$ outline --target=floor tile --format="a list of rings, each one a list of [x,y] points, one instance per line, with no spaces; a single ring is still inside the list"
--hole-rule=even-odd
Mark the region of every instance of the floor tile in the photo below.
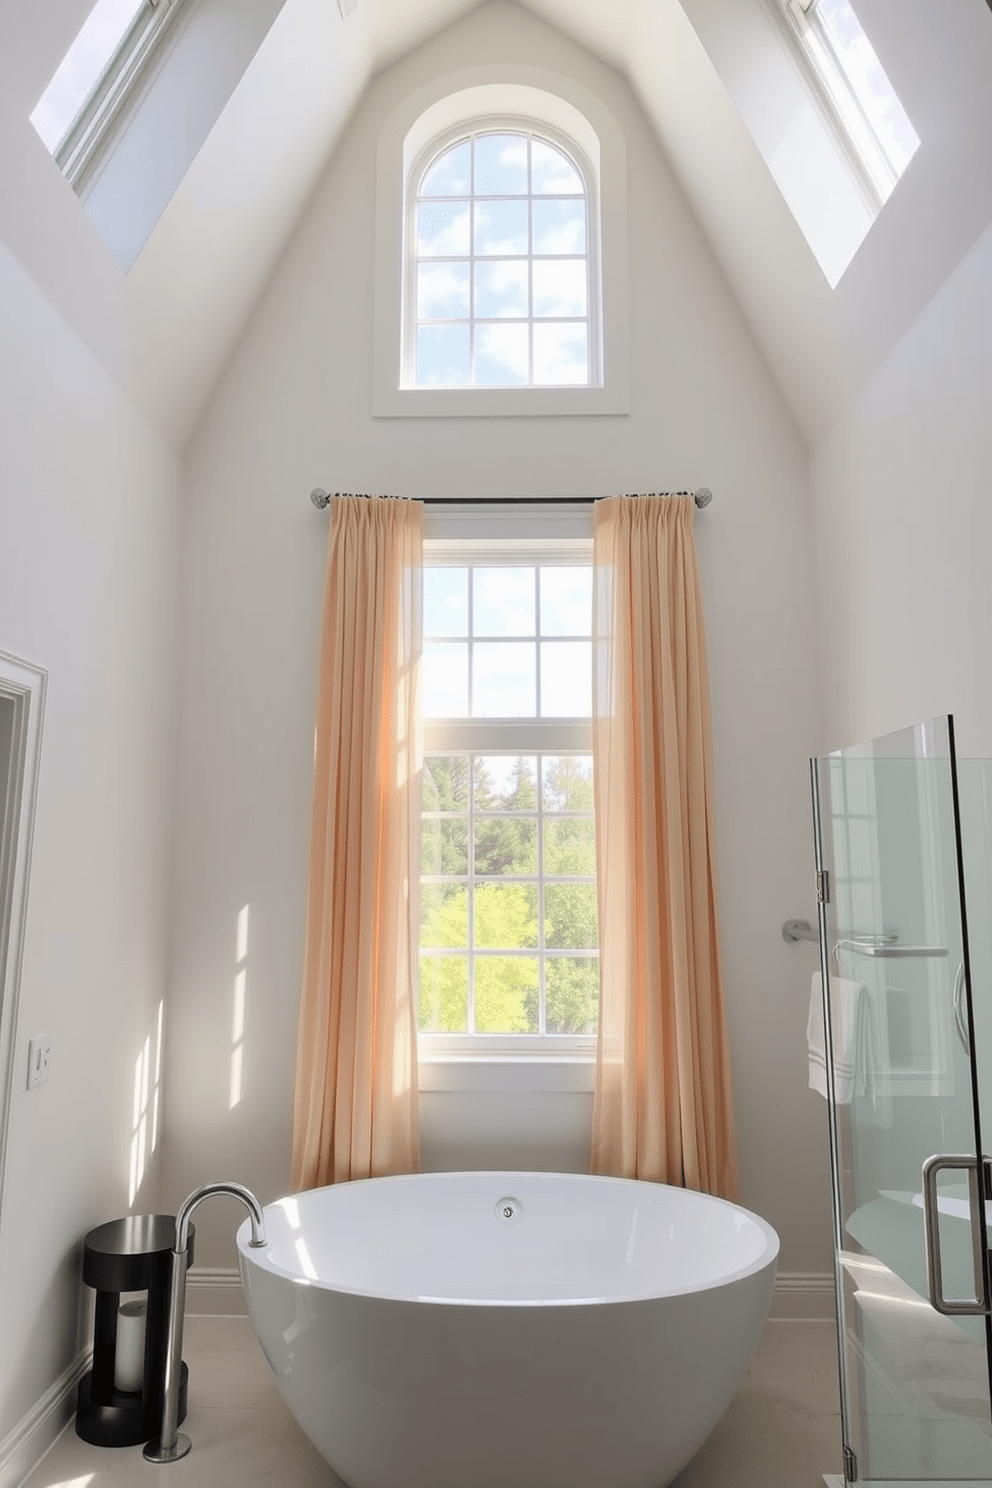
[[[202,1405],[248,1407],[281,1406],[282,1398],[277,1383],[246,1317],[194,1317],[187,1321],[184,1330],[184,1357],[192,1370],[189,1398]]]
[[[274,1471],[269,1488],[348,1488],[322,1458],[298,1426],[293,1422],[288,1433]]]
[[[155,1466],[144,1461],[140,1447],[113,1450],[96,1448],[80,1440],[70,1425],[21,1488],[346,1488],[291,1419],[247,1319],[190,1317],[186,1322],[183,1354],[190,1368],[189,1413],[181,1429],[194,1442],[190,1456],[174,1464]],[[835,1341],[832,1324],[775,1319],[766,1324],[746,1377],[729,1409],[707,1443],[677,1478],[675,1488],[822,1488],[823,1474],[842,1470]]]
[[[825,1320],[801,1322],[790,1318],[766,1322],[741,1388],[745,1394],[756,1391],[775,1401],[780,1408],[818,1416],[839,1417],[838,1357],[835,1324]]]
[[[822,1488],[824,1473],[841,1470],[842,1458],[839,1420],[825,1415],[812,1415],[785,1409],[753,1390],[739,1393],[705,1445],[675,1480],[672,1488]]]

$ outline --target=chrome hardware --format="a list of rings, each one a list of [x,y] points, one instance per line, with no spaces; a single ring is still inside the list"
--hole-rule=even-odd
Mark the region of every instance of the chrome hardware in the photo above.
[[[787,943],[793,943],[803,940],[819,943],[819,931],[810,926],[807,920],[793,919],[785,922],[782,927],[782,938]]]
[[[896,937],[879,937],[868,939],[849,938],[839,940],[834,947],[835,952],[845,951],[872,958],[937,958],[946,957],[949,953],[948,947],[921,945],[899,944]]]
[[[817,870],[816,877],[816,886],[817,900],[819,904],[825,904],[830,902],[829,883],[829,871],[825,869]]]
[[[167,1343],[163,1388],[163,1405],[159,1438],[148,1442],[143,1449],[144,1459],[158,1463],[169,1463],[180,1460],[190,1452],[192,1444],[189,1437],[177,1431],[188,1248],[188,1231],[192,1212],[203,1199],[215,1194],[225,1194],[239,1199],[249,1211],[252,1234],[250,1244],[254,1247],[266,1246],[262,1208],[255,1196],[244,1185],[221,1181],[205,1185],[189,1195],[177,1214],[174,1248],[170,1255],[170,1277]]]
[[[985,1169],[990,1160],[965,1154],[938,1154],[927,1159],[922,1166],[922,1192],[928,1292],[930,1302],[936,1311],[948,1316],[992,1314],[992,1307],[985,1293],[983,1270],[983,1251],[985,1243],[984,1205]],[[967,1171],[969,1176],[969,1216],[972,1238],[975,1291],[975,1299],[948,1300],[943,1296],[941,1272],[937,1175],[944,1169]]]
[[[970,1055],[970,1041],[969,1032],[963,1005],[964,979],[964,963],[960,962],[955,977],[953,997],[953,1007],[955,1023],[960,1040],[966,1053]]]

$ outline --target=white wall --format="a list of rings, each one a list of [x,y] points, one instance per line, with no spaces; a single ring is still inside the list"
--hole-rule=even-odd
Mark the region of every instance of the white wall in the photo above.
[[[224,1175],[247,1182],[267,1201],[288,1187],[318,624],[326,525],[306,499],[312,486],[406,494],[586,494],[712,486],[716,499],[696,524],[708,618],[713,693],[726,981],[733,1050],[744,1199],[781,1229],[786,1270],[826,1271],[830,1256],[825,1121],[822,1106],[806,1089],[804,1034],[812,950],[782,944],[782,920],[813,912],[805,762],[816,741],[805,449],[642,114],[619,76],[511,5],[491,5],[472,15],[378,78],[363,100],[190,446],[181,598],[180,727],[172,925],[165,1202],[173,1205],[202,1180]],[[604,99],[626,135],[630,195],[631,411],[629,417],[582,419],[372,419],[370,353],[376,142],[384,121],[403,96],[439,73],[492,60],[522,61],[566,73]],[[497,1091],[479,1103],[475,1165],[498,1166],[506,1153],[500,1138],[513,1102],[513,1138],[545,1121],[538,1107]],[[230,1075],[237,916],[250,907],[244,1075],[239,1100],[231,1105]],[[570,1095],[534,1150],[534,1163],[570,1166],[588,1123],[588,1102]],[[233,1264],[233,1220],[218,1207],[200,1212],[198,1262],[209,1267]],[[464,1162],[466,1133],[446,1126],[439,1097],[425,1097],[425,1165],[455,1150]]]
[[[992,457],[989,391],[992,386],[992,231],[988,229],[906,335],[864,393],[815,454],[812,463],[819,596],[821,672],[825,710],[824,748],[840,748],[948,711],[955,715],[961,753],[992,757],[992,690],[989,685],[989,645],[992,632],[992,586],[989,581],[992,521],[989,485]]]
[[[285,0],[198,0],[163,42],[162,55],[153,65],[151,79],[142,86],[127,123],[116,130],[114,143],[82,193],[86,211],[122,268],[129,270],[238,83]]]
[[[755,96],[746,82],[775,75],[768,92],[784,107],[794,95],[778,73],[781,59],[764,56],[764,44],[776,42],[765,9],[779,0],[680,0],[681,30],[691,22],[702,44],[689,48],[659,2],[650,6],[654,34],[644,29],[630,48],[630,70],[679,170],[718,258],[811,447],[818,445],[892,352],[901,337],[980,235],[992,214],[992,175],[987,168],[988,141],[992,130],[992,15],[985,0],[858,0],[857,14],[923,143],[835,289],[830,288],[786,205],[765,162],[742,121],[744,115],[755,125]],[[775,135],[755,127],[763,148],[768,150]],[[750,71],[743,73],[738,61],[746,47]]]
[[[0,1220],[0,1440],[71,1366],[90,1333],[80,1274],[82,1237],[92,1226],[129,1211],[135,1067],[147,1038],[154,1057],[157,1011],[163,992],[174,585],[180,470],[177,461],[124,401],[99,365],[0,243],[0,314],[4,348],[0,372],[0,648],[49,670],[22,975],[6,1175]],[[53,1036],[52,1078],[29,1093],[26,1088],[28,1038],[43,1032]],[[157,1208],[159,1150],[153,1154],[148,1130],[143,1184],[133,1198],[137,1211]]]

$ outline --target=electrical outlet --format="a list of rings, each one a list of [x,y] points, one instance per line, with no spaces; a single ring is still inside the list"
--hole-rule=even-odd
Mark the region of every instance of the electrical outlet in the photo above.
[[[48,1080],[51,1072],[52,1044],[52,1037],[47,1035],[32,1039],[29,1043],[29,1065],[27,1085],[29,1090]]]

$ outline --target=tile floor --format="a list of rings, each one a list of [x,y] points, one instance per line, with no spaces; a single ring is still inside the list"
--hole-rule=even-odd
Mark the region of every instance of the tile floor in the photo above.
[[[340,1480],[314,1451],[287,1411],[246,1318],[189,1317],[185,1326],[184,1356],[191,1373],[188,1414],[182,1429],[193,1441],[193,1451],[182,1461],[166,1466],[145,1463],[140,1447],[112,1450],[96,1448],[79,1440],[71,1423],[21,1488],[233,1488],[344,1488]],[[717,1430],[676,1481],[676,1488],[822,1488],[824,1474],[842,1470],[835,1338],[833,1323],[773,1319],[766,1324],[746,1378]]]

